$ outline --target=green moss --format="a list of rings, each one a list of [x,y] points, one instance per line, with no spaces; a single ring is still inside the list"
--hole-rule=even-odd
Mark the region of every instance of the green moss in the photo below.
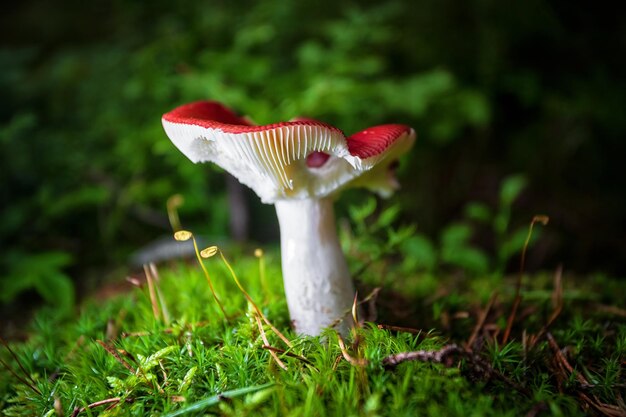
[[[554,355],[544,338],[528,353],[521,342],[522,329],[536,334],[550,313],[549,279],[538,279],[528,291],[529,299],[522,307],[536,309],[524,322],[515,324],[512,341],[499,345],[496,338],[485,337],[477,353],[498,375],[476,369],[468,359],[452,358],[450,365],[426,362],[404,362],[393,368],[383,367],[383,359],[391,354],[420,350],[436,350],[450,342],[461,343],[469,338],[484,300],[473,299],[473,291],[483,280],[503,294],[493,307],[487,323],[502,323],[510,307],[512,282],[478,277],[471,284],[450,286],[457,278],[426,275],[420,279],[437,281],[419,285],[424,288],[437,287],[441,296],[409,295],[408,315],[421,314],[415,321],[395,317],[395,324],[409,324],[424,329],[420,334],[390,331],[369,322],[360,327],[358,348],[347,341],[349,354],[368,362],[362,367],[353,365],[343,358],[335,332],[329,330],[320,338],[298,338],[289,328],[277,253],[270,252],[264,261],[269,291],[264,291],[259,279],[259,260],[251,255],[240,255],[232,263],[244,287],[271,321],[294,343],[290,349],[265,325],[265,331],[271,345],[307,359],[308,363],[283,353],[277,354],[288,369],[281,369],[263,346],[254,314],[217,256],[205,262],[229,318],[227,322],[209,292],[206,280],[196,264],[179,264],[161,267],[158,285],[172,321],[168,324],[155,317],[147,286],[131,289],[110,299],[85,301],[74,321],[65,321],[42,310],[33,322],[30,340],[11,345],[29,377],[24,374],[5,348],[1,354],[3,360],[38,392],[19,381],[4,367],[0,368],[0,408],[6,416],[56,415],[55,407],[68,417],[75,410],[100,400],[120,399],[85,411],[81,415],[137,416],[146,415],[195,415],[212,412],[223,415],[364,416],[509,416],[524,415],[537,406],[546,415],[585,415],[579,399],[580,385],[574,377],[559,382],[553,361]],[[571,282],[564,294],[565,308],[551,331],[576,371],[582,373],[592,386],[584,388],[603,402],[616,403],[624,383],[623,366],[626,342],[626,324],[611,312],[593,310],[593,304],[579,297],[566,297],[576,281]],[[387,319],[394,317],[393,308],[385,307],[402,281],[381,290],[378,312]],[[598,293],[606,302],[617,301],[617,294]],[[523,388],[525,393],[512,388],[511,383]],[[511,384],[496,376],[504,375]]]

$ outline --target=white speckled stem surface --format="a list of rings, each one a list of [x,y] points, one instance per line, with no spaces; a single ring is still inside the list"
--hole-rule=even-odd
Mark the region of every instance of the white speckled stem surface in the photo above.
[[[336,328],[345,335],[352,324],[351,315],[346,313],[351,308],[355,293],[348,267],[338,240],[332,199],[327,197],[322,199],[282,200],[275,203],[281,234],[282,267],[285,291],[292,322],[298,334],[319,335],[320,331],[340,318],[345,318]]]

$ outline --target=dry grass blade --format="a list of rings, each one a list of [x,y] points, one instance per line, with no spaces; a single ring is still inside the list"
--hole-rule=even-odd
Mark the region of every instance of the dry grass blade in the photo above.
[[[260,334],[262,339],[265,344],[265,346],[269,346],[270,344],[264,331],[263,326],[260,319],[258,315],[255,315],[255,317]],[[269,350],[270,355],[271,355],[276,362],[283,370],[287,370],[287,367],[281,360],[277,355],[275,351],[271,350]]]
[[[151,262],[149,266],[154,282],[157,295],[163,318],[166,325],[169,325],[171,321],[171,317],[169,313],[165,299],[160,289],[159,284],[160,280],[158,270],[155,264]]]
[[[122,365],[132,373],[136,373],[136,369],[131,366],[127,361],[122,358],[114,347],[100,340],[95,341],[99,344],[110,354]]]
[[[7,363],[0,359],[0,363],[17,379],[22,383],[28,387],[37,394],[41,395],[40,390],[36,387],[37,383],[36,382],[25,369],[21,362],[15,353],[4,339],[0,337],[0,342],[11,355],[26,378],[25,379],[18,375]]]
[[[494,291],[491,296],[485,308],[482,312],[476,324],[470,337],[466,343],[466,348],[471,350],[477,338],[485,323],[487,317],[497,298],[498,293]]]
[[[344,321],[344,319],[347,315],[352,314],[353,310],[353,306],[350,307],[343,312],[342,316],[334,320],[328,327],[330,328],[334,328]],[[378,295],[381,289],[381,288],[377,287],[366,297],[362,300],[356,303],[358,306],[375,299]],[[355,297],[356,299],[356,294]]]
[[[39,395],[41,395],[41,393],[39,389],[34,385],[17,374],[4,360],[0,359],[0,363],[4,366],[6,370],[10,373],[20,382],[28,387],[34,392]]]
[[[516,315],[519,306],[521,302],[521,291],[522,281],[525,265],[526,254],[530,241],[535,223],[540,223],[545,226],[549,221],[549,217],[544,215],[535,215],[532,220],[529,226],[529,231],[522,250],[520,260],[520,268],[518,278],[516,284],[516,293],[512,309],[507,321],[507,325],[503,335],[502,342],[503,345],[507,343]]]
[[[155,284],[153,281],[153,277],[150,269],[147,264],[144,264],[143,267],[147,282],[148,286],[149,294],[153,315],[156,321],[161,321],[160,309],[155,289]]]
[[[358,328],[360,327],[359,319],[358,314],[358,292],[355,292],[355,294],[351,310],[352,318],[355,326]]]
[[[555,273],[553,294],[552,295],[553,311],[547,322],[541,328],[538,333],[531,338],[528,348],[532,349],[536,344],[546,333],[562,312],[563,306],[563,297],[562,274],[562,265],[559,265]]]
[[[369,362],[364,358],[356,358],[350,355],[347,350],[345,343],[341,335],[337,332],[338,343],[343,356],[348,362],[354,366],[361,367],[366,366]]]
[[[561,383],[569,379],[573,375],[579,384],[579,390],[589,386],[589,383],[582,373],[576,371],[571,365],[567,359],[563,354],[558,344],[551,333],[547,332],[546,335],[549,345],[555,356],[556,363],[561,372],[557,377]],[[626,411],[618,406],[603,403],[594,395],[589,395],[581,390],[577,391],[578,396],[588,408],[592,408],[604,415],[608,417],[626,417]]]

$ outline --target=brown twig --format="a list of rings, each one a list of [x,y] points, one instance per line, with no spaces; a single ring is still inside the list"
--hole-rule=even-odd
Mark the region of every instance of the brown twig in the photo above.
[[[415,361],[428,362],[441,363],[449,356],[456,353],[460,353],[463,351],[455,344],[451,344],[435,351],[428,351],[424,350],[409,352],[404,352],[388,356],[383,359],[383,365],[388,366],[396,366],[401,363],[407,361]]]
[[[389,325],[385,324],[379,324],[376,326],[380,329],[402,332],[408,333],[416,335],[420,335],[422,332],[422,330],[398,326]]]
[[[612,315],[617,316],[622,318],[626,318],[626,309],[621,308],[614,306],[599,304],[595,306],[595,307],[598,311],[603,313]]]
[[[0,363],[19,381],[28,387],[37,394],[41,396],[41,392],[37,387],[18,375],[4,360],[0,359]]]
[[[588,382],[584,376],[580,372],[575,371],[562,352],[556,341],[550,332],[546,332],[546,337],[550,346],[554,353],[560,365],[570,374],[574,374],[577,380],[582,384],[588,384]]]
[[[562,295],[563,291],[562,284],[562,265],[559,265],[555,273],[555,280],[553,295],[552,299],[554,308],[552,313],[547,322],[542,327],[536,335],[532,336],[529,345],[529,349],[532,349],[536,344],[546,333],[562,312],[563,306],[563,299]]]
[[[100,340],[95,341],[99,344],[110,354],[121,364],[132,373],[136,373],[136,369],[133,368],[127,361],[122,358],[114,347]]]
[[[148,378],[139,363],[136,369],[131,366],[128,362],[121,357],[118,351],[115,347],[104,342],[100,340],[95,340],[99,344],[121,364],[133,374],[139,374],[142,376],[146,383],[150,384],[154,388],[158,389],[163,394],[163,389],[154,381]],[[136,360],[132,356],[131,357],[135,362]],[[126,352],[127,356],[129,354]]]
[[[549,217],[544,215],[535,215],[531,221],[527,237],[522,250],[520,260],[520,268],[518,278],[516,284],[516,293],[511,312],[507,320],[507,325],[502,340],[502,345],[506,344],[510,335],[511,330],[516,316],[517,310],[522,300],[521,291],[522,282],[525,265],[526,253],[532,234],[534,224],[538,222],[543,224],[544,226],[548,224]]]
[[[104,405],[111,404],[107,409],[108,410],[112,407],[118,405],[121,401],[121,397],[114,397],[116,398],[111,398],[95,402],[88,405],[80,408],[76,407],[72,413],[71,417],[77,417],[81,413],[87,410]],[[126,402],[131,402],[131,399],[126,399]]]
[[[568,379],[573,374],[579,384],[579,388],[586,387],[590,385],[588,381],[582,373],[576,371],[571,365],[567,359],[563,354],[558,344],[551,333],[547,332],[546,335],[550,347],[554,353],[557,366],[561,369],[563,375],[556,375],[560,383]],[[603,403],[594,394],[588,395],[580,390],[576,392],[578,396],[587,407],[591,408],[608,417],[626,417],[626,411],[615,405]]]
[[[22,383],[28,387],[33,391],[39,395],[41,395],[41,391],[36,387],[37,383],[36,382],[25,369],[17,356],[4,339],[0,337],[0,343],[4,346],[14,359],[23,373],[26,379],[23,378],[16,373],[4,360],[0,359],[0,363],[17,379]]]
[[[495,378],[505,383],[527,397],[531,397],[531,393],[526,388],[515,382],[496,370],[487,362],[469,350],[462,349],[457,344],[449,344],[436,351],[423,351],[405,352],[389,356],[383,359],[383,364],[389,367],[393,367],[405,361],[419,361],[426,362],[443,363],[447,366],[451,366],[445,363],[446,359],[452,355],[457,354],[466,359],[475,369],[484,373],[490,378]]]
[[[294,358],[299,360],[303,362],[312,367],[317,371],[317,369],[315,368],[313,363],[306,358],[302,356],[296,354],[292,352],[287,351],[283,349],[277,348],[273,346],[267,345],[263,345],[262,348],[268,350]]]
[[[466,344],[467,349],[471,350],[478,335],[483,327],[487,317],[491,309],[497,298],[498,294],[495,290],[491,296],[485,308],[482,312],[477,323],[476,324],[471,335]]]
[[[270,344],[268,340],[262,325],[261,320],[258,315],[255,315],[255,317],[260,334],[262,339],[265,344],[265,346],[269,346]],[[283,370],[287,370],[287,367],[281,360],[273,350],[269,350],[270,355],[271,355],[276,362]]]

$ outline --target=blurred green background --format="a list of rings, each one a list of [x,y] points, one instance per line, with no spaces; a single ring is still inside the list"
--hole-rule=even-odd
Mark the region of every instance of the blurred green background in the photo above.
[[[169,232],[165,202],[175,192],[186,197],[180,215],[184,225],[212,238],[229,236],[227,185],[224,174],[211,165],[193,165],[167,140],[160,123],[161,114],[185,102],[202,99],[219,100],[262,124],[304,115],[334,124],[348,134],[372,125],[391,122],[410,124],[418,131],[418,142],[398,172],[403,188],[392,200],[401,205],[400,222],[417,224],[418,232],[435,240],[444,227],[461,219],[487,217],[502,197],[503,183],[517,189],[507,221],[513,227],[526,227],[534,214],[547,214],[552,219],[528,259],[530,269],[552,268],[561,261],[570,272],[603,271],[617,275],[625,273],[624,217],[626,202],[624,173],[626,81],[622,59],[626,50],[626,26],[618,9],[600,8],[592,13],[583,1],[544,1],[446,0],[338,2],[334,0],[268,1],[35,1],[9,2],[0,16],[0,247],[0,302],[9,301],[24,289],[35,288],[39,294],[63,292],[69,275],[83,290],[95,287],[106,271],[126,264],[130,253]],[[272,207],[262,205],[249,192],[245,195],[251,209],[250,240],[275,243],[278,231]],[[474,227],[471,242],[486,253],[497,253],[498,240],[484,227]],[[338,205],[340,217],[349,205],[363,203],[365,192],[349,192]]]

